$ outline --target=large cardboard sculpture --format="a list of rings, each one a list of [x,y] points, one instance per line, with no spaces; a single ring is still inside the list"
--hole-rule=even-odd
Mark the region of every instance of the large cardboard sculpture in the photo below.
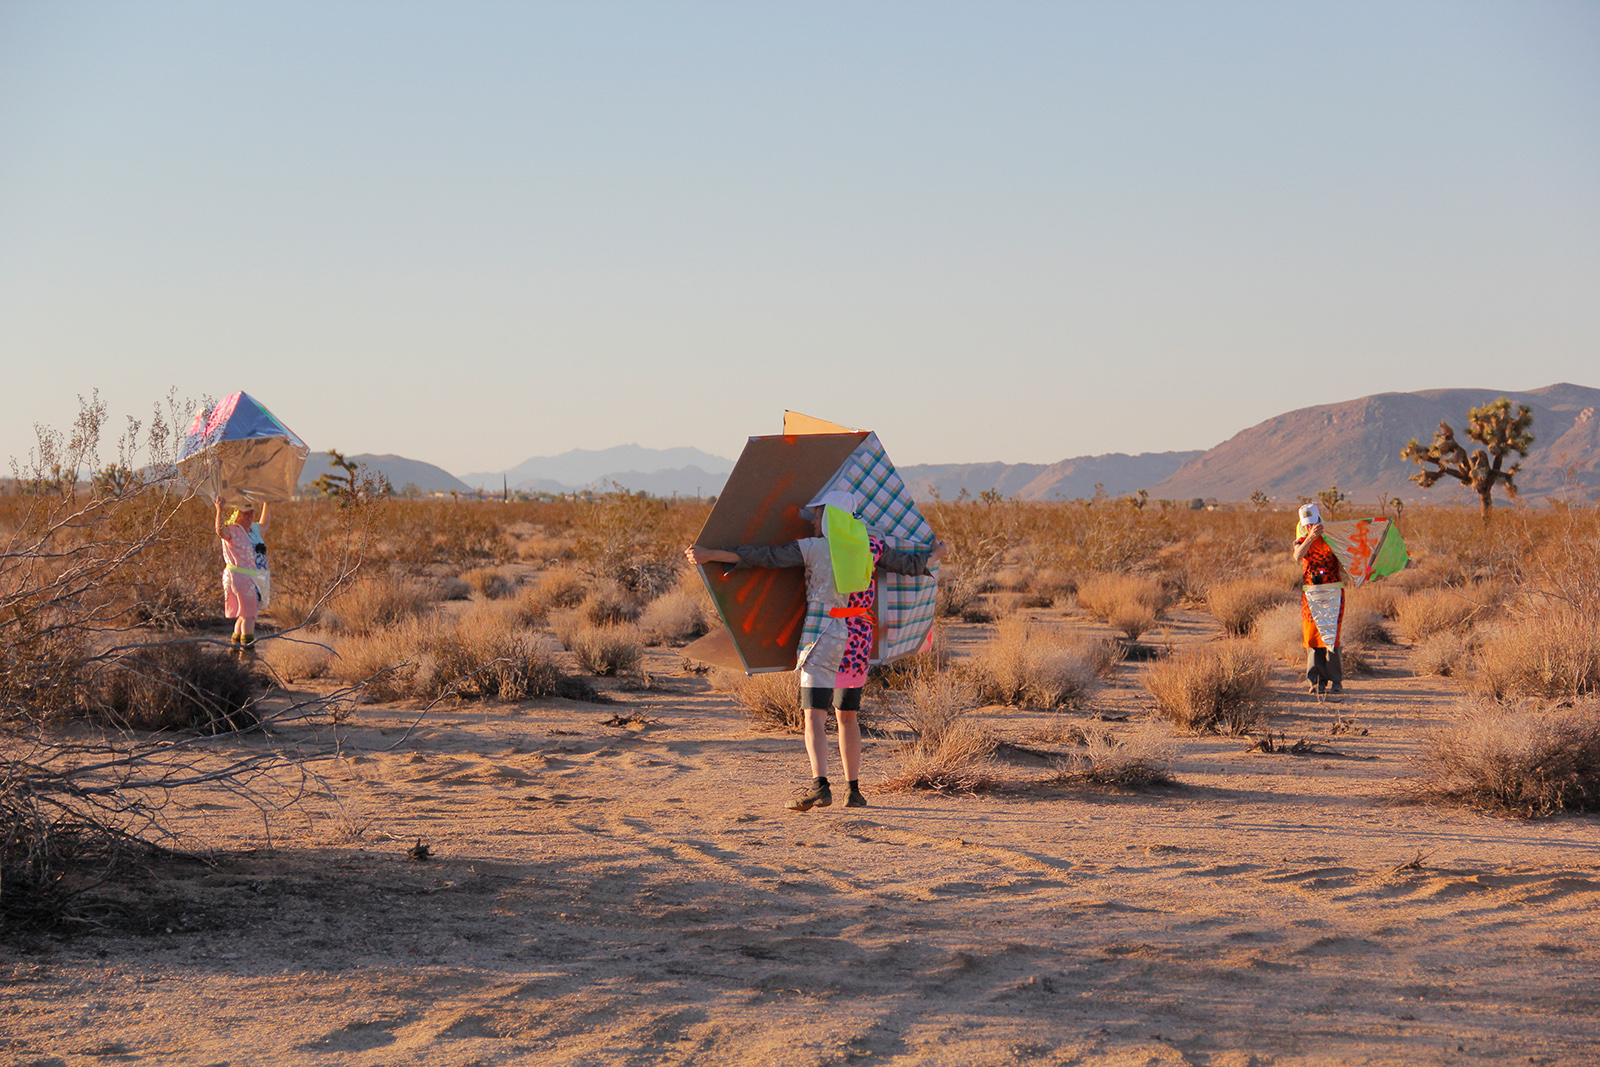
[[[178,467],[181,475],[194,489],[213,498],[223,493],[230,500],[248,499],[256,503],[291,499],[310,451],[304,442],[256,400],[241,392],[229,395],[213,406],[198,411],[179,450]]]
[[[901,550],[930,550],[934,540],[932,528],[918,509],[875,435],[787,411],[783,435],[750,437],[696,542],[707,548],[731,549],[741,545],[777,545],[814,535],[810,524],[799,511],[824,491],[852,491],[865,503],[858,514],[872,534]],[[794,670],[801,652],[817,638],[822,622],[808,619],[802,568],[727,570],[720,563],[699,567],[726,627],[690,645],[683,653],[690,658],[749,673]],[[884,571],[875,574],[878,618],[875,660],[885,662],[923,649],[934,622],[938,568],[928,576],[905,576]]]

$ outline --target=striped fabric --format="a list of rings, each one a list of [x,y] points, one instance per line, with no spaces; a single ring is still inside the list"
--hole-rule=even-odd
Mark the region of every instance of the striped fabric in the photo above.
[[[875,434],[868,434],[830,482],[817,492],[840,490],[854,491],[865,502],[859,516],[873,534],[880,536],[889,546],[903,551],[928,550],[934,541],[933,529],[918,509]],[[884,662],[920,651],[927,639],[935,618],[938,564],[928,576],[907,576],[885,571],[878,574],[877,612],[880,629],[880,661]],[[801,661],[828,622],[825,612],[811,604],[800,640]]]

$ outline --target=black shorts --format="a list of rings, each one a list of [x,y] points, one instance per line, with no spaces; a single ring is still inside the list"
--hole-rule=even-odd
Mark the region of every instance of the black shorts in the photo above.
[[[803,708],[825,710],[833,708],[840,710],[859,711],[861,705],[862,687],[836,688],[801,686],[801,703]]]

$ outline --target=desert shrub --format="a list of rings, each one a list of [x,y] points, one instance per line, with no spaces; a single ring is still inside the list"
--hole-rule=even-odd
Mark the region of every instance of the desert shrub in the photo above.
[[[1150,723],[1131,736],[1120,739],[1106,731],[1083,732],[1084,753],[1065,759],[1045,780],[1059,782],[1088,782],[1096,784],[1130,787],[1171,784],[1174,780],[1169,769],[1178,749],[1164,730]]]
[[[498,567],[476,567],[461,573],[460,578],[469,585],[473,592],[485,599],[500,599],[510,596],[516,589],[516,584]]]
[[[1351,603],[1348,598],[1341,628],[1341,638],[1344,642],[1364,645],[1393,644],[1393,638],[1384,624],[1383,617],[1377,612],[1367,607],[1358,606],[1359,602]]]
[[[564,643],[577,659],[581,667],[593,675],[608,677],[637,671],[643,658],[643,641],[637,628],[630,625],[579,625],[568,632]]]
[[[1436,677],[1459,677],[1468,663],[1469,642],[1463,635],[1450,631],[1431,634],[1418,643],[1412,650],[1411,663],[1418,674]]]
[[[1482,700],[1463,702],[1452,724],[1436,731],[1419,759],[1416,778],[1401,786],[1401,795],[1408,799],[1454,803],[1524,817],[1541,816],[1564,810],[1594,810],[1600,807],[1600,704],[1591,699],[1582,702],[1545,705],[1529,700],[1510,706]]]
[[[757,729],[799,733],[804,723],[799,694],[799,671],[769,672],[747,675],[725,670],[712,670],[711,679],[714,688],[732,693],[745,712],[746,719]]]
[[[1296,597],[1294,590],[1283,583],[1261,578],[1247,578],[1213,585],[1206,593],[1206,605],[1228,634],[1239,637],[1248,635],[1257,616],[1271,607],[1293,601]]]
[[[420,691],[416,695],[433,696],[452,690],[459,696],[517,701],[546,696],[592,699],[595,694],[591,686],[562,672],[555,651],[539,635],[514,627],[514,612],[485,605],[461,615],[452,628],[436,630],[413,683]]]
[[[1084,610],[1122,632],[1130,640],[1134,640],[1154,627],[1172,604],[1171,591],[1158,578],[1129,574],[1096,574],[1082,581],[1077,589],[1077,604]]]
[[[191,729],[216,732],[245,728],[257,721],[251,703],[258,681],[249,667],[234,654],[202,648],[200,644],[189,641],[144,647],[123,653],[95,673],[86,693],[89,711],[121,727],[144,730]]]
[[[442,602],[467,600],[471,598],[475,590],[474,585],[463,578],[455,575],[440,575],[421,580],[432,599]]]
[[[708,632],[708,625],[699,600],[680,587],[664,594],[651,602],[640,615],[639,627],[647,642],[653,644],[680,644],[699,637]]]
[[[433,601],[425,584],[391,573],[357,578],[328,605],[339,630],[355,633],[365,633],[390,627],[401,621],[421,614],[431,609]]]
[[[1190,647],[1168,658],[1152,663],[1145,673],[1144,685],[1153,698],[1159,713],[1187,731],[1223,731],[1236,735],[1257,726],[1266,716],[1264,705],[1270,697],[1267,664],[1258,650],[1245,642],[1236,640]]]
[[[540,615],[553,609],[568,609],[578,607],[588,594],[588,582],[581,574],[569,568],[559,567],[544,571],[533,586],[529,599],[541,606],[539,610]]]
[[[1117,663],[1118,651],[1109,642],[1054,630],[1046,630],[1016,616],[1001,622],[994,637],[961,670],[978,697],[986,702],[1056,708],[1082,705],[1099,687],[1100,680]]]
[[[946,674],[914,679],[899,700],[898,715],[915,736],[897,752],[895,769],[882,785],[888,791],[926,790],[942,793],[972,793],[993,786],[995,738],[970,720],[969,714],[974,704],[974,694],[959,678]]]
[[[549,563],[547,562],[570,560],[574,555],[573,547],[570,539],[563,537],[553,537],[541,534],[532,534],[517,541],[515,551],[518,559],[526,562]]]
[[[330,674],[345,685],[362,685],[367,698],[380,701],[401,699],[420,694],[426,683],[419,685],[417,679],[422,659],[426,651],[442,641],[440,634],[446,626],[438,617],[411,616],[380,630],[340,634],[335,643],[335,657],[330,666]]]
[[[317,598],[308,594],[291,591],[278,592],[274,590],[269,605],[262,613],[264,617],[269,617],[280,629],[294,629],[322,621],[325,616],[324,610],[317,602]]]
[[[257,654],[276,676],[285,682],[292,682],[319,678],[327,674],[333,654],[332,649],[316,641],[315,636],[302,639],[280,638],[259,642]]]
[[[1408,642],[1415,643],[1432,634],[1447,631],[1465,631],[1469,626],[1479,606],[1455,589],[1428,588],[1408,595],[1396,604],[1395,623]]]
[[[1410,594],[1393,578],[1361,587],[1359,595],[1360,601],[1366,608],[1385,619],[1393,620],[1396,616],[1400,602]]]
[[[1038,606],[1051,606],[1062,607],[1073,601],[1077,591],[1077,582],[1065,572],[1051,568],[1044,568],[1032,574],[1028,589],[1038,601]]]
[[[1600,630],[1588,616],[1570,609],[1559,608],[1492,628],[1483,635],[1477,657],[1476,690],[1497,699],[1512,696],[1572,696],[1600,691]]]
[[[487,602],[453,620],[431,617],[415,617],[382,631],[340,637],[331,673],[346,684],[363,684],[367,697],[378,701],[411,698],[431,699],[450,693],[463,697],[482,697],[516,701],[545,696],[592,699],[593,687],[560,671],[555,652],[537,635],[514,626],[514,610]]]
[[[578,612],[590,625],[598,627],[634,622],[639,618],[641,611],[639,600],[618,583],[603,580],[590,590],[578,608]]]

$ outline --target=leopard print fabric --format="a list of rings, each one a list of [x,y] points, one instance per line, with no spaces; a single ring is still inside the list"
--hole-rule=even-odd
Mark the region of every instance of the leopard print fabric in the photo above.
[[[853,608],[868,608],[869,614],[846,619],[847,631],[846,647],[841,659],[836,686],[842,688],[863,686],[866,681],[873,642],[875,618],[871,613],[875,606],[876,581],[866,589],[849,595],[847,606]],[[883,554],[884,544],[880,538],[868,535],[874,565],[878,562]]]

